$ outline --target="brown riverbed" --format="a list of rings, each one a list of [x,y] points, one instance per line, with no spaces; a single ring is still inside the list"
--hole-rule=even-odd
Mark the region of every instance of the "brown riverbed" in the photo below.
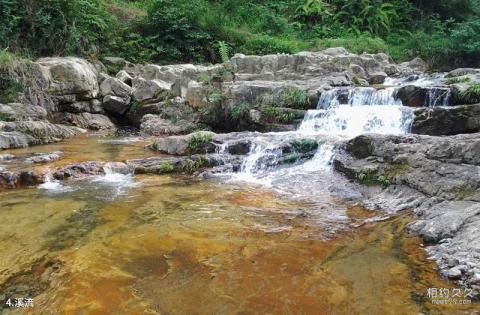
[[[273,190],[238,182],[226,182],[221,179],[204,180],[181,176],[125,176],[107,180],[95,178],[83,181],[63,183],[63,189],[44,190],[35,187],[0,192],[0,299],[23,297],[33,298],[35,307],[27,309],[0,308],[0,313],[61,314],[473,314],[480,309],[479,304],[441,306],[433,304],[427,296],[427,288],[454,288],[458,286],[439,277],[435,264],[426,257],[420,239],[407,233],[406,226],[413,219],[407,212],[382,221],[363,224],[364,220],[383,216],[359,207],[349,207],[340,199],[319,193],[315,201],[293,201]],[[35,166],[50,168],[88,160],[117,161],[154,155],[144,148],[149,139],[122,139],[85,135],[62,143],[17,150],[3,151],[21,157],[37,152],[64,151],[64,158],[53,163]],[[16,169],[33,167],[16,161],[6,167]]]

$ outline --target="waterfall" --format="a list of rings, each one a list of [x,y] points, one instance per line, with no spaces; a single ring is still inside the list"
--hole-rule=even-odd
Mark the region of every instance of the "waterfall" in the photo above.
[[[340,87],[325,91],[321,95],[317,105],[317,109],[308,111],[298,129],[293,132],[284,133],[280,136],[261,136],[251,139],[252,143],[249,153],[244,159],[239,172],[234,174],[234,178],[269,185],[275,181],[277,186],[283,181],[294,180],[290,176],[304,176],[316,171],[327,171],[331,169],[331,164],[335,142],[367,133],[392,134],[404,134],[409,132],[413,117],[413,112],[411,108],[403,106],[401,100],[396,98],[396,87],[390,87],[379,89],[368,87]],[[314,157],[305,163],[278,167],[282,157],[282,146],[284,142],[303,138],[316,139],[320,144]],[[431,99],[437,104],[440,94],[434,94]],[[446,98],[442,96],[442,101]]]
[[[334,89],[322,92],[316,109],[327,109],[332,106],[344,105],[359,106],[390,105],[402,105],[402,101],[395,98],[396,89],[391,87],[382,89],[377,89],[369,87],[358,87],[354,88],[334,88]]]
[[[445,88],[433,87],[429,89],[427,97],[427,102],[426,106],[430,107],[443,106],[448,106],[450,105],[451,97],[451,92],[450,88]]]

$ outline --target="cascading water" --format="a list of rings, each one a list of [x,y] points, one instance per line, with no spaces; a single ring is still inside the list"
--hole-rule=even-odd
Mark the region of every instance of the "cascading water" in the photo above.
[[[235,178],[245,180],[270,184],[274,181],[290,175],[297,175],[314,171],[328,170],[333,156],[334,143],[345,138],[351,138],[364,133],[397,134],[404,134],[409,132],[413,116],[410,108],[402,106],[402,102],[395,97],[396,89],[392,88],[379,89],[359,87],[355,88],[342,88],[328,90],[322,93],[316,110],[309,110],[297,131],[253,138],[250,152],[244,160],[239,173],[235,174]],[[282,155],[281,147],[287,142],[304,138],[313,138],[321,143],[313,158],[305,163],[271,171],[271,169],[278,165]]]

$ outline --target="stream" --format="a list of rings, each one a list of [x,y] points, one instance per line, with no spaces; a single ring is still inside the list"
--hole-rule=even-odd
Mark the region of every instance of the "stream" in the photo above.
[[[477,305],[436,305],[426,296],[429,288],[456,288],[455,284],[440,277],[433,262],[428,258],[420,238],[409,234],[406,227],[415,218],[407,212],[388,216],[348,203],[349,197],[358,193],[354,185],[332,170],[331,163],[335,143],[365,133],[408,134],[412,117],[410,108],[402,106],[394,97],[395,90],[388,87],[380,90],[369,88],[336,88],[323,95],[316,110],[309,111],[296,131],[290,132],[251,135],[251,150],[237,171],[227,169],[206,178],[178,175],[142,175],[120,174],[108,169],[105,175],[74,181],[59,182],[52,179],[37,187],[0,192],[0,300],[17,297],[34,298],[34,308],[27,309],[0,308],[0,313],[59,314],[472,314]],[[144,147],[152,140],[129,133],[115,136],[88,134],[61,143],[1,152],[23,157],[40,152],[63,151],[63,157],[51,163],[32,166],[25,162],[2,162],[7,169],[52,168],[88,160],[117,161],[159,155]],[[312,138],[319,142],[319,148],[311,160],[291,165],[279,165],[279,147],[291,138]],[[221,157],[228,154],[220,146],[216,154]],[[402,84],[390,80],[389,85]]]

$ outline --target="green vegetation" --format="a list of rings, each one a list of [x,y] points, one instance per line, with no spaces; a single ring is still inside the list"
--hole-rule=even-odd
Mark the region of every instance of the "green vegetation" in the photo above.
[[[313,139],[305,138],[306,139],[301,139],[293,141],[292,143],[292,147],[296,152],[303,153],[308,153],[317,150],[319,145],[317,141]]]
[[[213,133],[205,131],[200,131],[191,135],[188,140],[187,147],[189,151],[193,153],[197,153],[200,151],[204,150],[206,146],[207,145],[211,143],[213,139]]]
[[[287,88],[283,93],[283,102],[284,106],[289,108],[304,109],[307,107],[308,103],[308,95],[306,91],[295,87],[290,87],[292,88]]]
[[[271,123],[275,123],[288,124],[293,122],[296,118],[296,117],[295,113],[286,111],[283,109],[273,106],[267,106],[262,108],[262,113],[266,121]]]
[[[473,84],[468,87],[461,95],[462,99],[466,102],[472,104],[476,103],[480,103],[480,84],[476,83],[478,84]]]
[[[383,175],[377,176],[375,171],[371,169],[365,169],[365,170],[357,174],[356,178],[359,183],[367,186],[380,185],[386,188],[387,187],[391,184],[390,180],[385,176]]]
[[[259,0],[176,0],[0,0],[0,48],[28,56],[77,55],[93,58],[110,55],[123,57],[133,62],[152,62],[161,63],[184,62],[226,62],[231,53],[259,54],[278,53],[292,53],[304,50],[342,46],[353,52],[387,52],[400,62],[418,55],[437,66],[478,65],[480,49],[480,0],[441,0],[437,1],[405,0]]]
[[[168,162],[164,162],[158,166],[158,173],[163,174],[170,173],[174,171],[174,169],[175,169],[173,164]]]
[[[466,83],[471,81],[471,78],[467,76],[461,76],[457,77],[454,77],[446,79],[445,82],[448,85],[460,83]]]
[[[195,159],[189,159],[183,162],[182,165],[182,170],[187,173],[193,173],[207,166],[208,164],[207,160],[203,157],[200,156]]]
[[[249,112],[252,107],[250,103],[245,102],[241,102],[241,103],[235,105],[230,109],[229,114],[230,119],[235,122],[239,122],[242,120],[247,120],[249,116]]]

